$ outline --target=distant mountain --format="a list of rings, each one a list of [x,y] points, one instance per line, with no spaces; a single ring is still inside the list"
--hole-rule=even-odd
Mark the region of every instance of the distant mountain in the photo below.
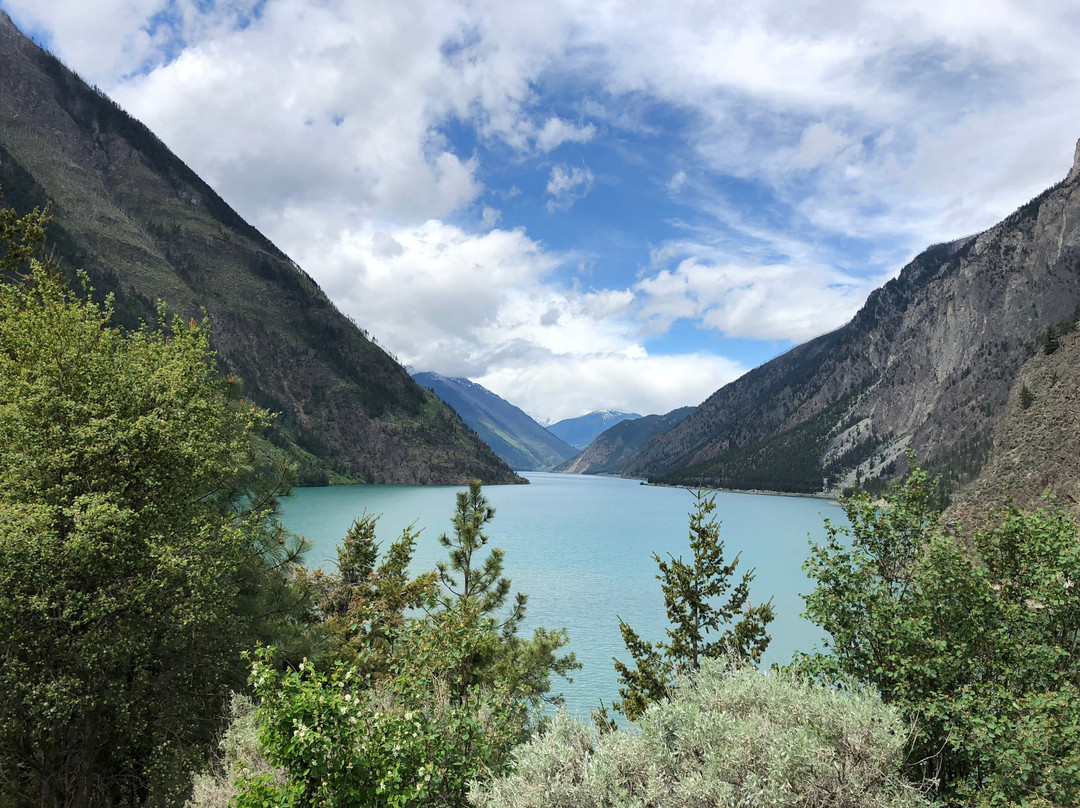
[[[578,450],[547,430],[521,410],[482,386],[467,379],[447,377],[431,372],[413,373],[414,380],[433,391],[438,397],[451,406],[488,446],[513,469],[520,471],[547,470],[576,455]]]
[[[989,459],[977,478],[957,493],[945,514],[947,520],[957,519],[968,524],[981,525],[989,509],[1010,501],[1018,507],[1028,510],[1049,505],[1042,497],[1048,493],[1054,495],[1053,505],[1062,507],[1080,519],[1080,390],[1080,333],[1075,317],[1057,326],[1052,340],[1046,343],[1052,352],[1042,348],[1020,368],[1002,418],[998,422]]]
[[[971,478],[985,462],[994,428],[1004,412],[1015,376],[1048,326],[1071,315],[1080,298],[1080,144],[1069,176],[986,232],[929,248],[908,264],[898,277],[872,293],[850,324],[799,346],[721,388],[678,425],[653,439],[623,474],[671,483],[694,483],[704,476],[707,483],[723,487],[808,492],[902,474],[905,448],[911,447],[924,467],[947,471],[955,483]]]
[[[309,276],[236,212],[144,126],[20,33],[7,15],[0,11],[0,203],[24,211],[49,203],[53,219],[47,234],[67,273],[85,268],[99,297],[116,293],[116,324],[132,327],[156,320],[155,300],[164,299],[170,311],[197,318],[207,315],[222,370],[242,376],[248,399],[280,414],[270,440],[298,467],[301,482],[318,483],[332,478],[383,483],[463,483],[474,477],[490,483],[521,481],[443,402],[413,382],[404,369],[336,308]]]
[[[651,415],[619,422],[596,437],[583,452],[555,469],[560,472],[590,474],[621,474],[629,462],[638,455],[650,439],[680,422],[692,411],[694,407],[683,407],[664,415]]]
[[[642,418],[640,414],[622,412],[610,410],[604,410],[592,412],[575,418],[562,420],[547,426],[548,430],[579,450],[585,449],[597,436],[612,426],[625,420]]]

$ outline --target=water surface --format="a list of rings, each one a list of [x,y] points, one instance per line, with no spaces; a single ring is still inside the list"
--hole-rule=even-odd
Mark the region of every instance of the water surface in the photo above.
[[[608,705],[617,695],[617,680],[611,662],[613,656],[628,660],[619,632],[620,616],[645,639],[661,640],[667,624],[653,553],[688,555],[688,514],[693,506],[693,494],[683,489],[648,486],[618,478],[529,472],[530,486],[486,486],[484,492],[497,512],[489,527],[490,545],[505,549],[505,574],[512,579],[513,589],[529,595],[525,634],[531,634],[531,626],[568,629],[573,650],[585,667],[573,675],[574,682],[556,681],[571,711],[586,717],[602,698]],[[777,616],[771,626],[772,642],[765,662],[788,662],[794,649],[812,650],[821,632],[799,616],[804,608],[800,595],[812,588],[801,567],[808,553],[808,537],[824,539],[823,517],[844,520],[838,506],[822,499],[720,492],[716,508],[727,558],[741,552],[740,570],[756,567],[756,577],[750,589],[752,603],[773,598]],[[457,486],[335,486],[297,490],[284,501],[284,524],[312,542],[308,566],[334,566],[336,547],[355,517],[364,511],[381,515],[377,532],[384,549],[410,523],[421,529],[412,571],[429,569],[447,557],[437,538],[451,529]]]

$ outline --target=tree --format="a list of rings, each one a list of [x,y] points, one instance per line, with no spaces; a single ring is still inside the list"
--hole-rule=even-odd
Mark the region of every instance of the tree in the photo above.
[[[668,641],[655,644],[642,640],[628,624],[620,620],[620,632],[635,665],[633,669],[616,658],[613,663],[621,681],[620,701],[613,706],[631,720],[642,714],[649,705],[664,698],[677,676],[695,674],[703,660],[731,656],[758,663],[770,640],[765,627],[775,617],[771,600],[755,607],[749,601],[749,588],[755,574],[752,569],[736,579],[739,554],[729,564],[724,557],[724,544],[719,537],[720,524],[711,515],[715,509],[715,496],[700,489],[695,494],[695,507],[689,516],[689,534],[692,564],[671,556],[666,559],[654,554],[670,627],[667,631]]]
[[[910,459],[912,470],[880,507],[861,491],[841,502],[851,527],[827,523],[828,542],[813,549],[805,568],[818,583],[807,599],[807,615],[828,632],[830,655],[803,657],[799,666],[826,678],[850,676],[879,690],[884,700],[898,707],[916,728],[908,763],[916,777],[931,777],[948,805],[1075,804],[1080,800],[1080,649],[1077,645],[1080,610],[1080,529],[1063,511],[1024,513],[1009,507],[996,512],[990,525],[964,537],[954,525],[942,524],[935,502],[934,481]]]
[[[1031,407],[1035,400],[1035,396],[1026,384],[1022,384],[1019,396],[1019,401],[1021,408],[1025,410]]]
[[[317,571],[306,580],[317,593],[315,618],[329,647],[319,649],[319,657],[330,662],[341,661],[351,665],[359,675],[377,675],[385,671],[394,654],[394,646],[407,621],[406,612],[432,602],[436,592],[436,573],[431,571],[410,579],[408,569],[413,557],[417,533],[409,526],[390,546],[381,563],[375,529],[379,516],[363,513],[350,527],[338,549],[338,571],[332,575]]]
[[[531,639],[517,637],[527,598],[520,593],[504,615],[511,584],[502,574],[503,551],[494,548],[484,560],[478,554],[490,541],[484,530],[495,514],[476,480],[457,496],[453,535],[440,536],[440,543],[449,550],[449,562],[409,583],[405,577],[414,535],[408,529],[380,566],[372,516],[357,520],[339,551],[339,572],[320,580],[337,582],[321,589],[320,608],[333,633],[346,638],[340,660],[331,665],[302,663],[296,670],[279,670],[266,649],[256,653],[250,681],[258,699],[259,737],[267,760],[280,771],[258,773],[240,781],[237,804],[240,808],[305,804],[395,806],[465,806],[470,782],[505,772],[512,749],[528,737],[535,708],[558,699],[549,695],[551,674],[565,675],[579,666],[572,654],[557,654],[567,641],[566,632],[536,629]],[[424,601],[422,614],[405,613],[420,600]],[[444,588],[438,598],[430,585],[437,580]]]
[[[275,502],[270,491],[251,484],[250,432],[267,422],[267,414],[238,400],[235,382],[223,382],[215,371],[205,325],[173,319],[169,330],[123,333],[109,325],[112,303],[83,302],[60,282],[56,268],[41,252],[46,216],[38,211],[20,219],[5,210],[0,218],[0,542],[0,793],[19,805],[141,805],[165,802],[186,785],[186,772],[216,731],[229,686],[240,673],[240,646],[261,631],[252,615],[258,587],[283,576],[297,546],[285,536],[269,532]]]
[[[441,535],[438,542],[449,551],[449,562],[437,565],[439,581],[444,590],[434,619],[448,627],[463,630],[471,643],[461,661],[461,668],[450,678],[459,696],[478,684],[490,684],[498,681],[513,682],[523,687],[526,698],[536,707],[542,702],[561,703],[561,696],[550,696],[550,678],[553,673],[569,679],[569,673],[581,667],[573,654],[559,655],[558,651],[568,643],[566,630],[535,629],[532,638],[527,640],[517,635],[526,613],[527,596],[518,592],[507,612],[502,613],[509,596],[511,581],[502,575],[504,551],[495,547],[481,562],[477,553],[489,543],[484,529],[496,513],[482,492],[480,480],[473,480],[466,491],[458,492],[453,520],[453,536]]]
[[[1042,346],[1044,354],[1049,355],[1053,354],[1060,346],[1060,339],[1058,329],[1054,325],[1048,326],[1044,334]]]

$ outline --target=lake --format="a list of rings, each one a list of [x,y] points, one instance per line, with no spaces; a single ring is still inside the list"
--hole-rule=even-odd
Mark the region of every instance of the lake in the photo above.
[[[513,581],[512,591],[529,595],[525,635],[532,635],[531,625],[566,629],[583,669],[575,673],[572,685],[557,678],[552,689],[563,692],[570,712],[586,718],[602,698],[608,706],[617,696],[618,685],[611,657],[629,660],[619,634],[620,616],[646,640],[662,640],[667,623],[653,553],[689,556],[688,517],[694,496],[684,489],[649,486],[630,480],[608,477],[527,472],[531,485],[485,487],[484,492],[497,512],[489,527],[490,545],[505,549],[505,574]],[[808,651],[817,646],[821,631],[800,616],[804,608],[800,595],[812,587],[801,568],[808,553],[809,539],[824,540],[823,517],[844,521],[841,509],[825,499],[720,492],[716,510],[727,559],[741,552],[740,571],[757,568],[749,596],[754,604],[772,597],[776,610],[766,662],[789,662],[794,649]],[[458,486],[362,486],[297,489],[283,501],[283,523],[313,543],[307,559],[308,567],[334,567],[337,544],[355,518],[364,511],[381,515],[376,531],[384,549],[412,522],[421,529],[412,571],[428,570],[447,557],[436,539],[451,530]]]

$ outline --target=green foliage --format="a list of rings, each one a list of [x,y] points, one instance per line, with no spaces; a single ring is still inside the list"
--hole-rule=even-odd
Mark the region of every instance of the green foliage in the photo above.
[[[268,650],[258,653],[251,677],[258,704],[259,736],[269,763],[282,769],[281,775],[259,774],[241,780],[236,807],[276,805],[377,806],[464,805],[469,781],[501,772],[511,749],[522,740],[526,714],[523,702],[508,686],[491,688],[475,687],[460,698],[451,695],[455,684],[443,675],[469,644],[467,626],[449,631],[428,621],[417,621],[407,626],[402,635],[402,650],[388,676],[374,684],[345,665],[335,666],[328,675],[302,664],[298,670],[281,672],[271,664]]]
[[[546,733],[514,752],[513,773],[475,786],[469,797],[477,808],[586,808],[605,806],[652,806],[656,808],[705,808],[709,806],[835,806],[839,808],[895,808],[928,805],[921,795],[898,775],[907,733],[898,715],[869,690],[857,688],[842,691],[779,675],[766,676],[747,667],[731,672],[722,662],[706,659],[694,680],[684,679],[671,701],[652,705],[632,729],[602,735],[561,713]]]
[[[1060,340],[1058,331],[1052,324],[1046,330],[1043,337],[1042,348],[1044,354],[1049,355],[1053,354],[1060,346]]]
[[[415,548],[416,532],[408,527],[389,547],[381,563],[375,529],[378,517],[365,513],[354,521],[338,550],[338,572],[329,575],[317,570],[308,580],[316,594],[316,619],[320,626],[326,646],[320,650],[320,658],[347,662],[359,673],[374,675],[385,671],[394,655],[398,636],[406,624],[406,612],[432,602],[436,591],[436,574],[432,571],[410,579],[408,572]]]
[[[544,701],[558,701],[550,695],[550,677],[580,667],[572,655],[557,655],[567,641],[565,632],[538,628],[530,640],[516,636],[526,601],[521,594],[503,615],[511,584],[502,574],[502,550],[479,558],[489,539],[483,531],[495,514],[476,481],[458,495],[453,535],[439,538],[450,557],[438,570],[410,579],[408,573],[416,535],[408,528],[380,562],[374,517],[364,515],[354,523],[340,549],[337,574],[315,574],[309,579],[319,594],[315,613],[331,644],[323,659],[338,657],[334,665],[306,663],[284,672],[271,665],[271,651],[257,652],[251,680],[258,701],[259,737],[268,761],[280,772],[255,772],[240,782],[237,806],[300,805],[464,806],[469,781],[503,773],[512,748],[527,738],[531,715]]]
[[[536,707],[543,702],[560,703],[562,697],[550,695],[550,675],[554,673],[567,678],[570,672],[581,667],[572,654],[559,656],[557,652],[569,641],[565,630],[536,629],[531,640],[522,639],[517,633],[526,611],[527,596],[518,592],[507,613],[502,613],[509,596],[511,581],[502,575],[504,551],[494,547],[485,559],[480,560],[477,553],[487,545],[488,537],[483,531],[496,513],[482,493],[480,481],[473,480],[466,491],[459,492],[453,522],[453,536],[441,535],[439,541],[449,552],[449,563],[438,564],[439,581],[443,588],[439,609],[432,617],[437,623],[458,624],[471,630],[465,635],[471,643],[461,661],[461,668],[453,678],[460,697],[477,685],[491,685],[499,681],[519,683],[527,699]]]
[[[266,414],[241,402],[215,374],[205,326],[173,320],[171,332],[141,331],[125,334],[109,326],[111,306],[82,302],[61,284],[56,269],[39,254],[45,218],[39,211],[20,220],[0,211],[0,367],[0,694],[0,792],[19,804],[143,805],[167,801],[187,783],[186,771],[213,736],[229,686],[242,676],[239,649],[257,636],[270,634],[281,616],[279,594],[263,596],[263,587],[283,583],[298,547],[273,529],[274,483],[257,486],[249,453],[249,433],[266,422]]]
[[[715,459],[674,472],[657,480],[662,483],[691,485],[698,482],[711,487],[741,489],[759,489],[800,493],[817,493],[822,491],[826,476],[837,473],[835,468],[823,469],[821,458],[832,426],[838,419],[847,403],[846,399],[830,406],[796,426],[774,435],[725,451]],[[875,443],[867,452],[867,456],[877,449]]]
[[[724,556],[724,544],[719,538],[720,525],[711,515],[715,509],[715,497],[700,489],[695,494],[695,508],[689,518],[689,538],[693,561],[689,563],[671,556],[666,560],[655,554],[668,619],[671,626],[667,631],[668,641],[655,644],[642,640],[628,624],[620,620],[620,632],[635,665],[633,669],[616,658],[613,663],[621,681],[619,701],[613,707],[632,720],[643,714],[648,705],[664,698],[677,676],[696,673],[703,659],[734,657],[758,663],[770,640],[765,628],[775,615],[771,600],[755,607],[749,601],[749,586],[754,576],[753,569],[736,578],[739,556],[726,563]]]
[[[885,700],[901,709],[917,728],[909,759],[914,772],[937,779],[939,792],[949,805],[1076,804],[1080,797],[1080,661],[1077,643],[1080,609],[1080,537],[1077,525],[1063,511],[1023,513],[1009,507],[997,513],[995,525],[961,539],[955,527],[941,524],[936,505],[935,483],[917,466],[880,508],[862,493],[842,501],[851,528],[827,523],[828,541],[814,548],[805,567],[818,583],[807,601],[807,615],[828,631],[831,656],[804,657],[799,664],[822,676],[846,675],[878,688]]]

